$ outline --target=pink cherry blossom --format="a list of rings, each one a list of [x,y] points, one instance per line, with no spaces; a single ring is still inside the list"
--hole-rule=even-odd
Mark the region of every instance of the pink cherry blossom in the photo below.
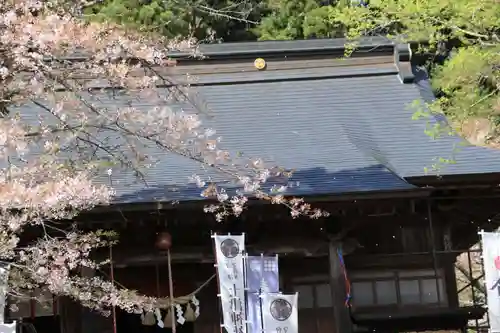
[[[195,50],[193,40],[149,40],[136,33],[112,24],[84,22],[71,14],[76,11],[60,6],[51,6],[52,2],[21,0],[7,0],[0,3],[0,261],[11,264],[9,288],[11,295],[25,295],[35,288],[43,287],[55,295],[72,297],[86,306],[105,312],[113,305],[132,312],[152,309],[157,306],[168,306],[169,299],[160,300],[123,289],[104,279],[76,274],[84,267],[95,269],[108,262],[98,263],[90,257],[95,248],[110,246],[114,238],[109,234],[100,232],[84,233],[74,229],[57,238],[50,221],[72,219],[80,212],[111,203],[114,194],[113,183],[96,182],[96,178],[106,175],[112,180],[113,167],[135,171],[140,179],[143,171],[156,162],[144,148],[152,145],[170,154],[175,154],[215,170],[231,181],[240,183],[242,190],[232,196],[205,175],[193,175],[192,179],[200,188],[200,195],[216,199],[219,203],[205,207],[205,211],[214,214],[219,221],[242,214],[250,196],[288,207],[293,217],[306,216],[312,218],[327,216],[326,212],[312,208],[301,199],[284,197],[285,185],[268,192],[262,187],[272,177],[290,178],[292,171],[270,165],[258,158],[243,157],[223,149],[223,138],[216,137],[216,130],[202,126],[206,114],[189,85],[190,77],[180,82],[165,70],[176,63],[166,56],[173,50]],[[147,111],[132,104],[124,107],[104,108],[92,99],[106,92],[96,86],[114,88],[131,97],[141,97],[158,106]],[[23,231],[29,226],[37,226],[45,232],[43,236],[27,244],[20,242]],[[28,119],[17,107],[38,107],[37,119]],[[179,102],[191,105],[196,112],[176,110],[170,106]],[[102,138],[103,131],[115,137],[120,144],[111,144]],[[166,97],[164,89],[156,88],[161,81],[171,86]]]

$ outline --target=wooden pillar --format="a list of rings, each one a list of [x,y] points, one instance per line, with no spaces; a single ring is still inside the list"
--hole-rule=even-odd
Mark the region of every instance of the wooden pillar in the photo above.
[[[110,317],[105,317],[89,309],[84,307],[79,303],[67,297],[61,297],[58,302],[61,324],[61,333],[103,333],[112,332],[112,327]],[[95,271],[84,266],[81,271],[81,275],[85,277],[92,277],[95,275]]]
[[[444,263],[442,263],[444,272],[445,294],[449,307],[455,308],[459,307],[459,302],[457,284],[457,279],[455,270],[456,254],[451,252],[453,248],[451,233],[451,229],[452,225],[449,221],[445,225],[443,232],[443,245],[444,251],[450,251],[450,253],[446,253],[442,258],[444,258]]]
[[[95,322],[96,320],[95,315],[91,310],[87,308],[82,306],[81,309],[81,333],[88,333],[95,332]],[[95,275],[95,271],[94,270],[87,267],[82,267],[81,272],[81,276],[90,278]]]
[[[330,285],[332,300],[333,316],[335,331],[335,333],[348,333],[352,332],[352,324],[348,309],[345,305],[346,294],[344,274],[338,253],[338,249],[341,249],[341,243],[331,241],[329,244],[329,255],[330,277]]]
[[[105,317],[100,314],[100,313],[93,311],[88,308],[80,306],[81,311],[80,316],[81,320],[81,324],[80,333],[110,333],[113,331],[112,320],[111,316]],[[87,267],[83,267],[81,272],[82,276],[87,277],[92,277],[95,275],[95,271]]]
[[[82,328],[79,324],[82,322],[81,309],[81,305],[67,297],[59,297],[59,307],[61,330],[62,333],[82,333]]]

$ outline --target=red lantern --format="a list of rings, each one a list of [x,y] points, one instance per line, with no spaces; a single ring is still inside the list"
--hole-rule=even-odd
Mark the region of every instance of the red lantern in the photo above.
[[[157,239],[155,245],[159,250],[166,251],[170,249],[172,245],[172,239],[171,235],[167,232],[160,232],[157,237]]]

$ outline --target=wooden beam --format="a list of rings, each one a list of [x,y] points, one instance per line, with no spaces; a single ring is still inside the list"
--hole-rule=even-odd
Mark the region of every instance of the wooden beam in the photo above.
[[[409,190],[387,191],[348,193],[306,197],[307,202],[314,204],[323,203],[323,204],[342,203],[347,203],[357,201],[369,202],[375,200],[386,200],[405,199],[428,198],[432,192],[432,189],[428,188],[418,188]],[[149,212],[174,210],[180,213],[182,210],[189,211],[192,209],[198,209],[202,212],[203,206],[209,204],[214,201],[206,200],[189,201],[176,203],[168,202],[164,202],[128,204],[115,204],[107,206],[99,206],[90,211],[85,213],[85,216],[94,217],[96,213],[100,214],[113,212],[123,214],[130,212],[142,212],[147,211]],[[249,207],[262,206],[273,206],[269,202],[256,199],[249,200]]]
[[[333,241],[329,242],[329,255],[330,277],[330,285],[333,309],[333,318],[335,330],[335,333],[348,333],[352,332],[352,325],[348,310],[345,304],[346,297],[345,280],[340,258],[338,252],[339,248],[341,251],[341,244]]]
[[[323,257],[328,255],[328,243],[309,240],[303,240],[302,243],[268,244],[267,243],[249,244],[246,247],[248,252],[256,254],[276,254],[280,256]],[[113,249],[113,254],[115,266],[120,267],[142,265],[150,265],[154,263],[166,262],[166,257],[159,254],[155,249],[145,249],[133,248],[117,247]],[[181,248],[173,248],[171,254],[173,263],[190,262],[210,263],[215,261],[212,249],[204,247],[185,247]],[[108,254],[104,252],[97,255],[99,260],[103,260],[107,258]]]

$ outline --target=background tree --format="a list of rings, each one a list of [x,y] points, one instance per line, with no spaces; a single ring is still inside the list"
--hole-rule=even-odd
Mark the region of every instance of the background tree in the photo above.
[[[246,41],[258,38],[262,40],[287,40],[317,37],[337,37],[340,33],[330,24],[329,15],[332,6],[340,7],[347,6],[349,1],[345,0],[337,1],[331,3],[317,0],[284,0],[280,1],[270,0],[266,1],[246,0],[236,1],[190,0],[105,0],[91,6],[87,6],[84,12],[88,18],[102,22],[108,20],[133,27],[144,32],[151,32],[170,37],[176,37],[181,36],[205,42],[224,41]]]
[[[421,42],[419,51],[431,56],[429,68],[433,86],[438,98],[429,106],[430,112],[445,113],[456,129],[460,130],[463,124],[473,118],[484,118],[489,120],[496,130],[499,123],[500,101],[500,3],[495,0],[371,0],[368,7],[356,6],[330,9],[330,22],[340,28],[345,29],[348,37],[354,39],[361,36],[372,35],[387,35],[402,41]],[[444,128],[435,128],[440,132]],[[426,115],[421,111],[420,116]],[[444,134],[450,130],[445,129]]]
[[[267,5],[271,12],[268,16],[262,18],[261,22],[254,30],[259,37],[260,40],[287,40],[300,39],[304,38],[304,24],[305,18],[310,11],[319,9],[320,5],[318,1],[314,0],[290,0],[278,1],[270,0]]]
[[[191,50],[193,45],[187,40],[148,39],[133,31],[108,22],[85,22],[57,2],[6,0],[0,4],[0,93],[2,108],[0,122],[0,262],[10,268],[9,294],[28,297],[34,288],[47,289],[56,296],[68,296],[91,308],[106,311],[113,305],[129,311],[151,310],[159,301],[132,291],[118,288],[110,282],[97,277],[87,278],[77,274],[82,267],[96,268],[101,264],[92,260],[92,249],[110,244],[112,234],[103,232],[86,233],[67,225],[80,212],[111,203],[113,191],[106,179],[111,167],[120,168],[140,177],[154,161],[144,148],[152,146],[215,169],[229,179],[236,181],[255,197],[287,206],[293,216],[322,217],[325,213],[311,208],[300,199],[291,200],[264,191],[261,186],[270,177],[287,174],[281,168],[263,164],[260,160],[240,157],[222,149],[213,138],[214,131],[203,127],[202,121],[205,114],[193,92],[188,90],[188,78],[174,81],[169,74],[169,66],[176,65],[167,55],[173,49]],[[203,175],[195,176],[202,194],[219,202],[206,208],[220,220],[227,216],[241,214],[247,201],[244,195],[230,196]],[[98,102],[108,94],[119,94],[146,98],[157,105],[150,110],[141,109],[131,104],[125,107],[111,107]],[[199,112],[188,113],[178,112],[170,108],[173,103],[188,103]],[[25,232],[33,227],[40,231],[41,237],[27,238]],[[168,89],[157,87],[159,82],[172,86]]]
[[[255,39],[250,30],[259,19],[263,8],[261,2],[254,0],[228,0],[222,1],[204,0],[107,0],[86,8],[84,12],[90,19],[102,22],[108,20],[137,29],[143,32],[153,32],[170,38],[174,37],[195,38],[200,41],[211,42],[219,40],[226,41],[237,41]]]
[[[364,36],[383,35],[402,42],[415,42],[418,46],[417,52],[430,58],[426,67],[431,77],[431,82],[437,97],[435,101],[427,105],[417,105],[415,117],[427,117],[434,113],[445,114],[449,120],[451,127],[442,123],[436,124],[430,134],[434,136],[445,135],[458,132],[469,139],[484,136],[490,144],[498,146],[500,118],[500,1],[494,0],[371,0],[368,7],[355,6],[340,8],[331,8],[329,15],[330,23],[346,31],[346,36],[352,39],[352,48],[356,44],[355,39]],[[463,290],[459,297],[462,306],[485,302],[484,281],[482,274],[482,264],[479,253],[473,253],[471,268],[466,253],[457,258],[456,269],[458,288]],[[477,144],[483,140],[469,140]],[[472,249],[480,248],[476,244]],[[482,324],[486,323],[483,317]]]
[[[254,33],[258,36],[259,40],[289,40],[309,38],[327,38],[340,37],[339,30],[331,24],[329,15],[333,8],[338,7],[343,7],[347,5],[346,0],[329,3],[317,0],[270,0],[265,4],[268,11],[265,16],[262,17],[259,25],[253,29]]]

